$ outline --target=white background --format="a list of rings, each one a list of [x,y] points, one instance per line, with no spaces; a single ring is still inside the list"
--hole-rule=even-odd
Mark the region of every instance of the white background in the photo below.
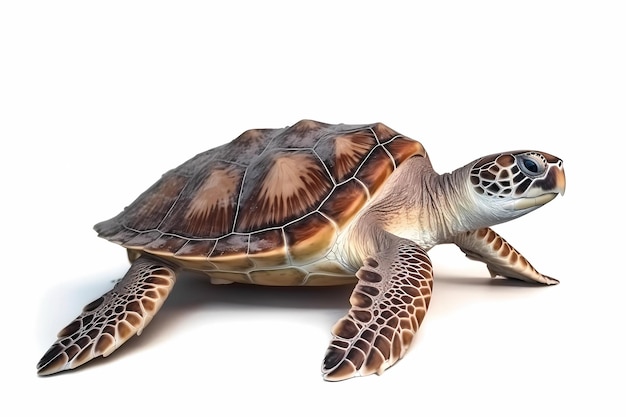
[[[3,408],[25,415],[49,413],[104,415],[116,414],[237,415],[464,415],[624,415],[624,275],[623,142],[626,136],[626,15],[622,1],[529,1],[347,2],[211,2],[3,2],[0,8],[0,108],[3,288],[1,301]],[[249,127],[283,127],[306,117],[336,124],[381,122],[424,143],[437,170],[444,173],[480,156],[504,150],[536,147],[564,158],[568,192],[542,209],[496,229],[529,258],[540,271],[561,280],[560,286],[546,288],[490,279],[483,265],[466,260],[456,248],[436,248],[430,251],[437,273],[430,311],[407,357],[384,374],[337,383],[325,383],[318,372],[333,324],[347,309],[350,288],[302,289],[211,286],[202,280],[180,280],[163,309],[147,330],[110,357],[78,371],[47,378],[35,377],[35,363],[54,340],[56,332],[123,275],[128,265],[123,249],[96,237],[92,224],[113,216],[168,169],[205,150],[230,140]]]

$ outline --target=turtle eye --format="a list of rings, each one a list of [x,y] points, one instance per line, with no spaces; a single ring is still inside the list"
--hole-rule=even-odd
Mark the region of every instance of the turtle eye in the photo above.
[[[535,177],[541,175],[545,172],[546,168],[546,163],[544,159],[540,155],[532,153],[533,154],[527,154],[521,155],[517,157],[517,163],[520,169],[527,175],[531,177]]]
[[[531,172],[536,174],[539,170],[539,168],[535,161],[534,161],[530,159],[526,158],[524,159],[523,160],[523,164],[526,169]]]

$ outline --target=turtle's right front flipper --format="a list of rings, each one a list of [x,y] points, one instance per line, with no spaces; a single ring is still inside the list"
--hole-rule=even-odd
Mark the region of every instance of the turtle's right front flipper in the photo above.
[[[85,306],[82,313],[71,323],[59,332],[58,339],[44,355],[37,365],[38,375],[47,375],[77,367],[98,356],[107,356],[135,334],[140,334],[158,311],[169,294],[176,280],[175,270],[170,265],[149,257],[139,257],[133,264],[122,280],[118,282],[112,290]]]
[[[432,285],[432,264],[426,252],[413,242],[394,237],[393,241],[387,249],[366,259],[364,264],[356,274],[359,279],[350,299],[351,307],[347,315],[338,321],[333,328],[332,332],[334,336],[330,344],[323,362],[322,370],[325,380],[337,381],[357,376],[363,376],[375,373],[380,374],[399,360],[406,352],[426,313],[430,300]]]

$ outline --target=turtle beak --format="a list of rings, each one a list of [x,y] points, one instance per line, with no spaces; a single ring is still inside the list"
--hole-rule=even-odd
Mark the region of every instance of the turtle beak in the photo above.
[[[530,197],[522,198],[515,200],[510,204],[510,208],[514,211],[523,210],[531,208],[536,208],[545,204],[549,202],[555,198],[559,193],[555,192],[553,193],[546,193],[541,195],[537,197]]]
[[[546,176],[542,181],[537,184],[541,191],[551,193],[549,192],[553,192],[556,196],[557,194],[564,195],[566,187],[566,179],[562,161],[558,160],[549,170],[548,174]]]
[[[533,186],[534,191],[530,190],[525,198],[520,198],[509,203],[508,208],[514,211],[523,210],[531,208],[536,208],[545,204],[553,200],[559,194],[564,195],[566,186],[566,180],[562,161],[558,160],[550,169],[549,173],[543,179]]]
[[[565,192],[566,185],[566,181],[565,174],[562,161],[559,161],[557,167],[552,168],[553,173],[555,177],[555,191],[556,191],[563,196]]]

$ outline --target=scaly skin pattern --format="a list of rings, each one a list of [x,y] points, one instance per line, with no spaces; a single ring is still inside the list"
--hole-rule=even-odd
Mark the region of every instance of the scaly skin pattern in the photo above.
[[[135,334],[140,334],[158,311],[169,294],[175,282],[175,271],[170,267],[158,261],[142,257],[136,260],[122,280],[118,282],[112,290],[87,305],[76,319],[58,333],[58,339],[44,355],[37,366],[38,374],[46,375],[77,367],[98,356],[106,357]]]
[[[483,228],[476,230],[467,232],[460,234],[455,237],[454,242],[466,255],[470,259],[480,261],[485,263],[492,277],[499,276],[544,284],[549,285],[554,285],[560,282],[555,279],[542,274],[537,271],[524,256],[520,253],[503,238],[490,228]]]
[[[432,265],[425,251],[411,241],[396,238],[393,244],[384,252],[366,259],[363,266],[357,273],[359,280],[350,298],[351,308],[347,315],[336,323],[332,330],[334,336],[327,351],[323,364],[322,370],[325,380],[334,381],[375,373],[380,374],[404,356],[425,315],[430,302],[432,287]]]

